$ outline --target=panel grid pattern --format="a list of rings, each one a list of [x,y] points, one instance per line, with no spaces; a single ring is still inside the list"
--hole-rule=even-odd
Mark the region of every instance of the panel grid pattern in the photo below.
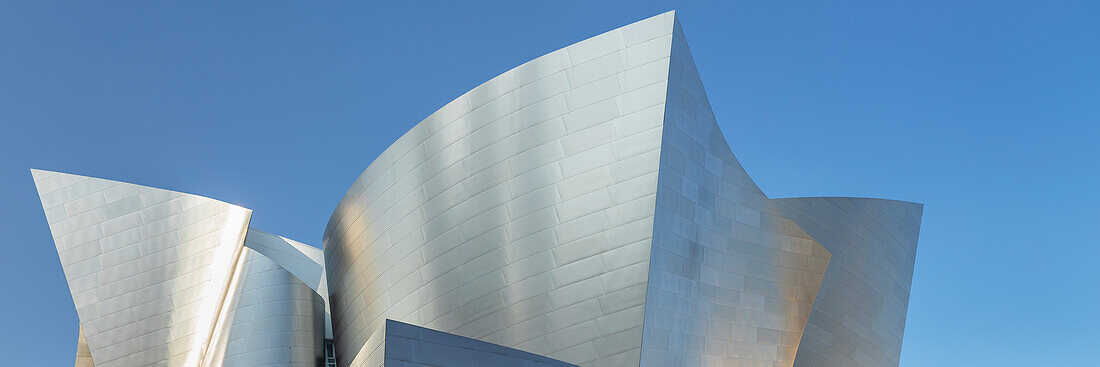
[[[792,222],[784,217],[754,184],[734,156],[717,125],[678,22],[674,33],[667,106],[664,127],[658,194],[646,305],[642,366],[701,366],[705,365],[790,366],[829,259],[829,253]]]
[[[242,245],[251,211],[212,199],[125,183],[53,172],[32,170],[50,228],[77,311],[90,353],[99,367],[145,365],[196,366],[206,349],[231,271]]]
[[[673,16],[669,12],[584,41],[526,63],[475,88],[422,121],[379,156],[356,181],[332,217],[324,239],[338,356],[356,366],[369,336],[390,318],[578,363],[598,365],[637,365],[656,185]]]
[[[325,338],[332,339],[331,317],[328,310],[328,289],[322,250],[318,248],[293,240],[258,230],[250,227],[245,242],[245,247],[256,251],[275,262],[310,287],[321,296],[326,305]]]
[[[252,249],[246,248],[241,256],[236,282],[231,287],[231,295],[227,302],[227,310],[208,366],[276,366],[317,367],[323,362],[324,318],[324,301],[313,289],[271,259]]]
[[[830,197],[826,198],[795,198],[774,200],[786,213],[834,254],[808,323],[802,346],[798,352],[795,365],[809,367],[848,367],[897,366],[899,362],[923,205],[891,200],[859,198]]]

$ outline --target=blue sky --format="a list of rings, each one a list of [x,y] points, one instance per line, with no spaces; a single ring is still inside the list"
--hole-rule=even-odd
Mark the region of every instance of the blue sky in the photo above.
[[[0,233],[5,234],[0,266],[0,354],[9,365],[69,365],[74,357],[77,319],[28,168],[40,168],[108,178],[208,196],[254,209],[252,226],[317,245],[332,209],[358,174],[397,137],[443,104],[503,71],[568,44],[676,8],[721,127],[743,165],[769,196],[870,196],[922,202],[925,208],[901,366],[986,366],[1100,365],[1100,276],[1096,271],[1100,253],[1100,147],[1100,3],[1087,1],[930,1],[746,1],[705,3],[554,1],[535,5],[504,2],[476,5],[387,3],[326,5],[279,2],[220,4],[0,2]]]

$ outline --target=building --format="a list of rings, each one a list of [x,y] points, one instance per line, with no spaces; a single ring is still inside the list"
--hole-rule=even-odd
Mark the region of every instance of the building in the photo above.
[[[597,36],[527,62],[474,88],[420,122],[379,156],[353,184],[332,215],[323,239],[324,250],[249,228],[250,210],[212,199],[107,180],[37,170],[32,171],[81,322],[77,366],[197,366],[320,365],[543,366],[898,366],[922,209],[921,204],[866,198],[767,198],[742,168],[719,130],[678,20],[669,12]]]

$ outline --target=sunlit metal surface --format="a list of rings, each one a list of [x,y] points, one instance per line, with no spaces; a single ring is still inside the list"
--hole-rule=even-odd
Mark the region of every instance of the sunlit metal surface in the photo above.
[[[34,170],[33,175],[92,357],[97,367],[128,366],[164,363],[170,366],[193,366],[198,364],[206,347],[235,262],[242,246],[251,210],[202,197],[113,181],[46,171]]]
[[[795,362],[796,366],[814,367],[853,366],[898,366],[923,208],[922,204],[879,199],[830,197],[826,198],[795,198],[775,200],[787,215],[796,222],[833,254]]]
[[[81,323],[76,366],[250,366],[263,365],[315,366],[322,363],[326,337],[334,339],[340,366],[531,364],[606,366],[898,366],[922,209],[920,204],[874,199],[844,198],[768,199],[739,164],[718,126],[680,25],[670,12],[605,33],[538,58],[487,81],[430,115],[390,146],[358,178],[333,213],[323,238],[324,250],[248,227],[251,210],[207,198],[118,182],[38,170],[33,173]]]
[[[325,310],[324,299],[314,291],[324,289],[324,272],[314,259],[320,260],[319,250],[302,248],[301,244],[257,231],[250,242],[311,281],[309,285],[256,250],[243,248],[251,210],[207,198],[120,182],[47,171],[32,170],[80,321],[76,366],[253,366],[271,363],[300,366],[317,366],[323,349]],[[304,262],[292,255],[301,254]]]
[[[507,346],[578,364],[622,366],[638,363],[646,279],[653,217],[673,18],[670,12],[591,38],[519,66],[466,93],[419,123],[378,157],[355,182],[334,213],[324,238],[336,345],[341,363],[359,366],[367,340],[387,318]]]
[[[277,263],[311,288],[322,297],[326,305],[325,330],[325,337],[331,339],[332,335],[331,320],[327,307],[329,294],[327,284],[322,250],[318,248],[284,237],[249,228],[245,241],[245,246],[256,251]]]
[[[323,362],[324,314],[324,301],[314,290],[276,262],[253,249],[247,247],[241,256],[235,282],[230,287],[230,294],[226,306],[228,310],[215,336],[213,349],[203,366],[276,366],[317,367]]]
[[[800,352],[806,330],[819,301],[835,296],[819,295],[832,254],[754,184],[733,154],[718,127],[679,23],[670,12],[581,42],[532,61],[480,85],[422,121],[379,156],[355,182],[332,216],[324,240],[330,281],[334,331],[340,356],[352,366],[368,365],[383,320],[393,319],[508,346],[579,364],[600,366],[739,365],[788,366],[817,357]],[[891,358],[874,358],[888,367]]]
[[[75,367],[94,367],[94,363],[91,357],[91,354],[88,348],[85,336],[82,328],[80,328],[79,333]]]

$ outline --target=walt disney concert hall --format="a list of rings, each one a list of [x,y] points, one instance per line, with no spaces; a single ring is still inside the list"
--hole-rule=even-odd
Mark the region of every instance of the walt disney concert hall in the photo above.
[[[594,37],[529,61],[472,89],[419,122],[368,165],[336,207],[320,242],[308,244],[250,228],[251,210],[214,199],[116,181],[41,170],[31,170],[80,322],[75,366],[135,366],[753,366],[898,366],[923,205],[883,199],[836,197],[768,198],[746,173],[720,131],[682,30],[672,11]]]

